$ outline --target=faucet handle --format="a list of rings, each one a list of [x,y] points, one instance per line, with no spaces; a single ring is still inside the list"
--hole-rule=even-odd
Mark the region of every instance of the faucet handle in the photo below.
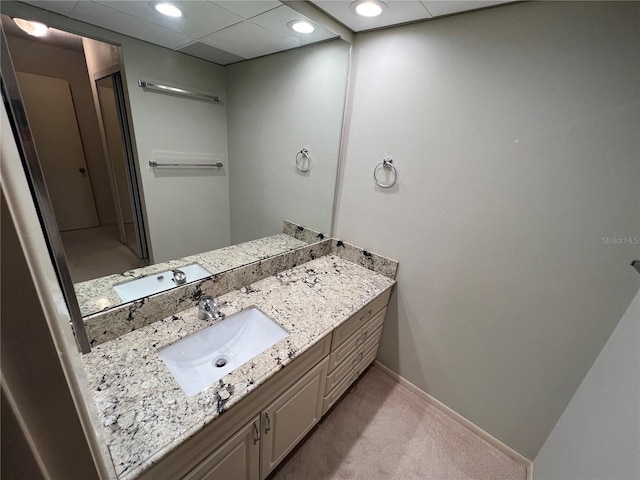
[[[176,285],[182,285],[186,283],[187,277],[185,273],[181,270],[177,269],[172,269],[173,275],[173,279]]]
[[[199,305],[203,305],[207,303],[209,301],[214,301],[214,300],[213,296],[209,295],[204,295],[200,297],[199,301]]]
[[[208,295],[205,295],[200,298],[198,305],[198,318],[202,320],[206,320],[208,318],[215,320],[219,319],[224,318],[224,314],[220,311],[218,306],[216,302],[212,296]]]
[[[205,295],[200,298],[198,304],[198,313],[197,315],[200,320],[205,320],[208,318],[207,309],[209,302],[213,302],[215,304],[213,297],[209,295]]]

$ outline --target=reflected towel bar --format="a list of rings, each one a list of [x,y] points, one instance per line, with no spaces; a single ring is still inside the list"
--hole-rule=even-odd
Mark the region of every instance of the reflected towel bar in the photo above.
[[[195,92],[172,86],[157,84],[140,79],[138,82],[139,86],[145,89],[193,98],[214,102],[221,102],[221,97]]]
[[[220,162],[214,163],[159,163],[155,161],[149,161],[149,166],[154,168],[159,167],[205,167],[222,168],[224,164]]]

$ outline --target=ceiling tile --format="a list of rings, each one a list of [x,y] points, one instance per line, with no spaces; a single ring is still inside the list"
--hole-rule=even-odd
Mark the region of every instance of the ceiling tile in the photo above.
[[[178,51],[221,65],[226,65],[238,62],[244,60],[244,58],[240,57],[206,44],[198,42],[196,42],[179,49]]]
[[[70,13],[69,17],[95,25],[129,36],[136,38],[168,48],[175,49],[194,40],[193,38],[142,20],[141,19],[97,3],[86,1],[79,1]]]
[[[183,34],[193,38],[198,38],[240,22],[244,19],[207,1],[174,1],[173,3],[183,11],[183,16],[178,18],[169,17],[158,12],[152,8],[150,2],[142,0],[130,0],[126,1],[116,0],[95,0],[95,2],[146,21]]]
[[[422,0],[422,2],[428,10],[434,17],[467,11],[510,2],[509,0],[495,1],[469,0],[448,1],[442,0]]]
[[[77,1],[55,0],[29,0],[22,3],[27,3],[40,8],[57,13],[68,16],[71,11],[78,2]]]
[[[337,35],[310,20],[296,11],[286,6],[281,6],[251,19],[251,22],[261,26],[286,39],[288,44],[292,46],[297,46],[320,41],[336,37]],[[315,28],[314,32],[307,34],[303,34],[297,33],[288,28],[287,23],[293,20],[305,20],[313,24]]]
[[[416,0],[406,1],[405,0],[389,1],[384,2],[389,8],[380,15],[381,16],[368,18],[357,15],[348,8],[353,1],[337,0],[312,0],[312,3],[352,30],[357,32],[413,21],[424,19],[431,18],[431,14],[420,1]],[[445,2],[448,3],[458,3],[456,2]]]
[[[213,1],[213,3],[246,19],[248,19],[282,5],[281,1],[271,0],[228,0],[224,1]]]
[[[214,33],[200,39],[200,41],[226,51],[245,58],[251,58],[277,52],[288,48],[285,39],[259,26],[248,21],[245,21]]]

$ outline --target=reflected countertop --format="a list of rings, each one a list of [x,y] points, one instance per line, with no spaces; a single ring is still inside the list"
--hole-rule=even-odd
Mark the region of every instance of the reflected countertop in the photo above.
[[[80,308],[83,317],[115,307],[124,303],[113,287],[122,283],[146,276],[196,263],[208,270],[212,275],[267,258],[307,245],[305,242],[283,233],[235,245],[152,265],[75,284],[74,287]]]

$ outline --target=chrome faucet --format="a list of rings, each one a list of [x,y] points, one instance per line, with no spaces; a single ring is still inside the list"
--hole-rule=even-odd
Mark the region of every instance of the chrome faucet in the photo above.
[[[173,280],[176,285],[182,285],[186,283],[187,278],[185,273],[181,270],[177,269],[172,269],[173,275]]]
[[[202,296],[198,304],[198,319],[205,320],[209,319],[214,320],[218,320],[224,318],[224,314],[220,311],[217,304],[212,296],[206,295],[207,296]]]

